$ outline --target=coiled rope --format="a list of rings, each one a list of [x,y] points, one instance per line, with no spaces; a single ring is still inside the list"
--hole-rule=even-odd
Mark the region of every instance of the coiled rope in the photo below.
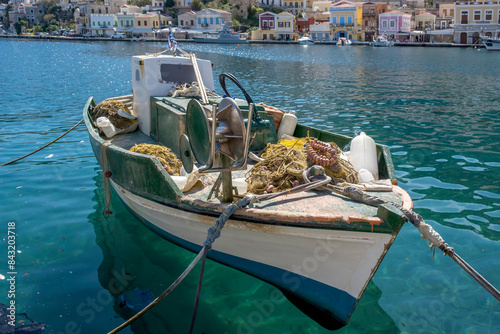
[[[15,159],[11,161],[5,163],[1,165],[0,166],[1,167],[8,165],[25,158],[47,147],[61,138],[77,127],[79,124],[83,122],[83,119],[81,119],[81,120],[74,125],[74,126],[58,137],[45,145],[39,148],[34,151],[23,156]]]

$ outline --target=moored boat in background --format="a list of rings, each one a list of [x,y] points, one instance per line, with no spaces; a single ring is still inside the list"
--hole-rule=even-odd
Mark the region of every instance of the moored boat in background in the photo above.
[[[314,40],[311,37],[307,36],[302,36],[297,40],[300,45],[312,45],[314,44]]]
[[[500,39],[493,39],[481,38],[481,41],[485,47],[488,51],[500,51]]]
[[[247,39],[240,36],[240,34],[233,31],[229,29],[224,29],[219,32],[216,36],[210,35],[203,37],[194,37],[193,40],[198,43],[207,43],[228,44],[243,44],[247,43]]]
[[[379,35],[381,36],[377,36],[375,40],[371,43],[372,46],[377,47],[386,47],[393,46],[394,44],[393,42],[388,40],[387,36],[383,35]]]

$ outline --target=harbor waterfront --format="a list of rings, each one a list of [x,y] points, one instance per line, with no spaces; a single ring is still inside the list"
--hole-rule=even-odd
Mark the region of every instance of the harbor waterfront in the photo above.
[[[299,120],[317,128],[350,135],[359,128],[391,149],[400,186],[413,198],[416,210],[467,261],[495,286],[499,287],[500,215],[500,134],[498,93],[500,69],[491,66],[498,56],[483,49],[328,47],[289,45],[211,45],[188,43],[181,46],[214,63],[214,74],[233,72],[257,103],[264,99],[277,107],[296,109]],[[134,297],[138,308],[152,296],[158,296],[190,263],[194,255],[158,237],[139,223],[122,205],[115,194],[111,195],[110,217],[103,217],[107,190],[84,127],[80,126],[52,146],[19,162],[0,169],[2,223],[5,255],[0,263],[4,292],[0,302],[9,305],[8,227],[15,223],[16,245],[15,305],[17,313],[26,312],[30,318],[47,324],[46,333],[107,332],[122,323],[128,315],[121,299],[112,296]],[[130,59],[132,55],[163,51],[166,43],[38,41],[17,42],[0,39],[0,53],[2,57],[1,150],[2,163],[32,151],[57,137],[81,119],[81,107],[91,93],[98,102],[109,96],[129,94],[131,89]],[[499,303],[449,259],[437,251],[435,256],[415,228],[406,223],[361,300],[349,324],[337,333],[435,333],[494,333],[500,330]],[[206,266],[195,333],[329,333],[290,304],[278,290],[256,279],[208,260]],[[192,273],[177,289],[143,318],[124,331],[138,333],[185,333],[190,325],[198,276]],[[322,261],[312,255],[296,263],[304,270],[314,270]]]

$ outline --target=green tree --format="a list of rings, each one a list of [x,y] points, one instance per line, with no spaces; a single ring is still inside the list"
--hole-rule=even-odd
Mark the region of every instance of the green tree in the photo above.
[[[21,33],[23,29],[24,28],[28,27],[29,22],[28,21],[25,17],[18,22],[14,24],[14,29],[15,27],[16,32],[18,35],[21,34]]]
[[[173,0],[166,0],[164,4],[165,7],[167,8],[171,8],[175,6],[175,1]]]
[[[55,24],[50,24],[47,28],[46,30],[50,32],[57,31],[59,30],[59,26]]]
[[[198,11],[203,9],[203,5],[200,0],[192,0],[191,3],[191,9],[194,11]]]
[[[39,25],[37,25],[33,27],[33,31],[37,33],[43,32],[43,28]]]

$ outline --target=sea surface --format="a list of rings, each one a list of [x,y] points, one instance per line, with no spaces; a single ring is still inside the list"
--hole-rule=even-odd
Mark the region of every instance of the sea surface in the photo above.
[[[453,247],[457,253],[499,289],[500,283],[500,54],[472,48],[394,47],[390,48],[281,45],[208,45],[185,43],[181,47],[213,62],[215,75],[225,72],[234,73],[255,101],[295,111],[300,121],[321,129],[352,135],[358,128],[391,149],[399,183],[414,199],[414,209]],[[7,305],[14,301],[17,313],[26,313],[31,319],[48,324],[44,333],[106,333],[122,323],[130,315],[120,302],[125,298],[137,308],[169,286],[193,259],[194,255],[156,236],[135,219],[113,194],[110,205],[111,215],[105,219],[103,175],[92,152],[85,126],[81,125],[48,148],[0,170],[0,302]],[[0,38],[0,164],[30,152],[58,137],[82,118],[82,108],[90,95],[98,100],[131,93],[131,55],[164,51],[165,43],[30,41]],[[438,250],[434,253],[413,226],[406,223],[359,303],[348,325],[337,333],[500,333],[500,303],[492,297],[453,261]],[[252,277],[207,260],[194,333],[306,333],[310,334],[329,333],[290,304],[275,288]],[[122,332],[127,333],[188,333],[199,274],[195,269],[179,287],[144,317]],[[17,315],[17,326],[30,324],[30,320]],[[9,243],[15,245],[15,259],[8,251]]]

